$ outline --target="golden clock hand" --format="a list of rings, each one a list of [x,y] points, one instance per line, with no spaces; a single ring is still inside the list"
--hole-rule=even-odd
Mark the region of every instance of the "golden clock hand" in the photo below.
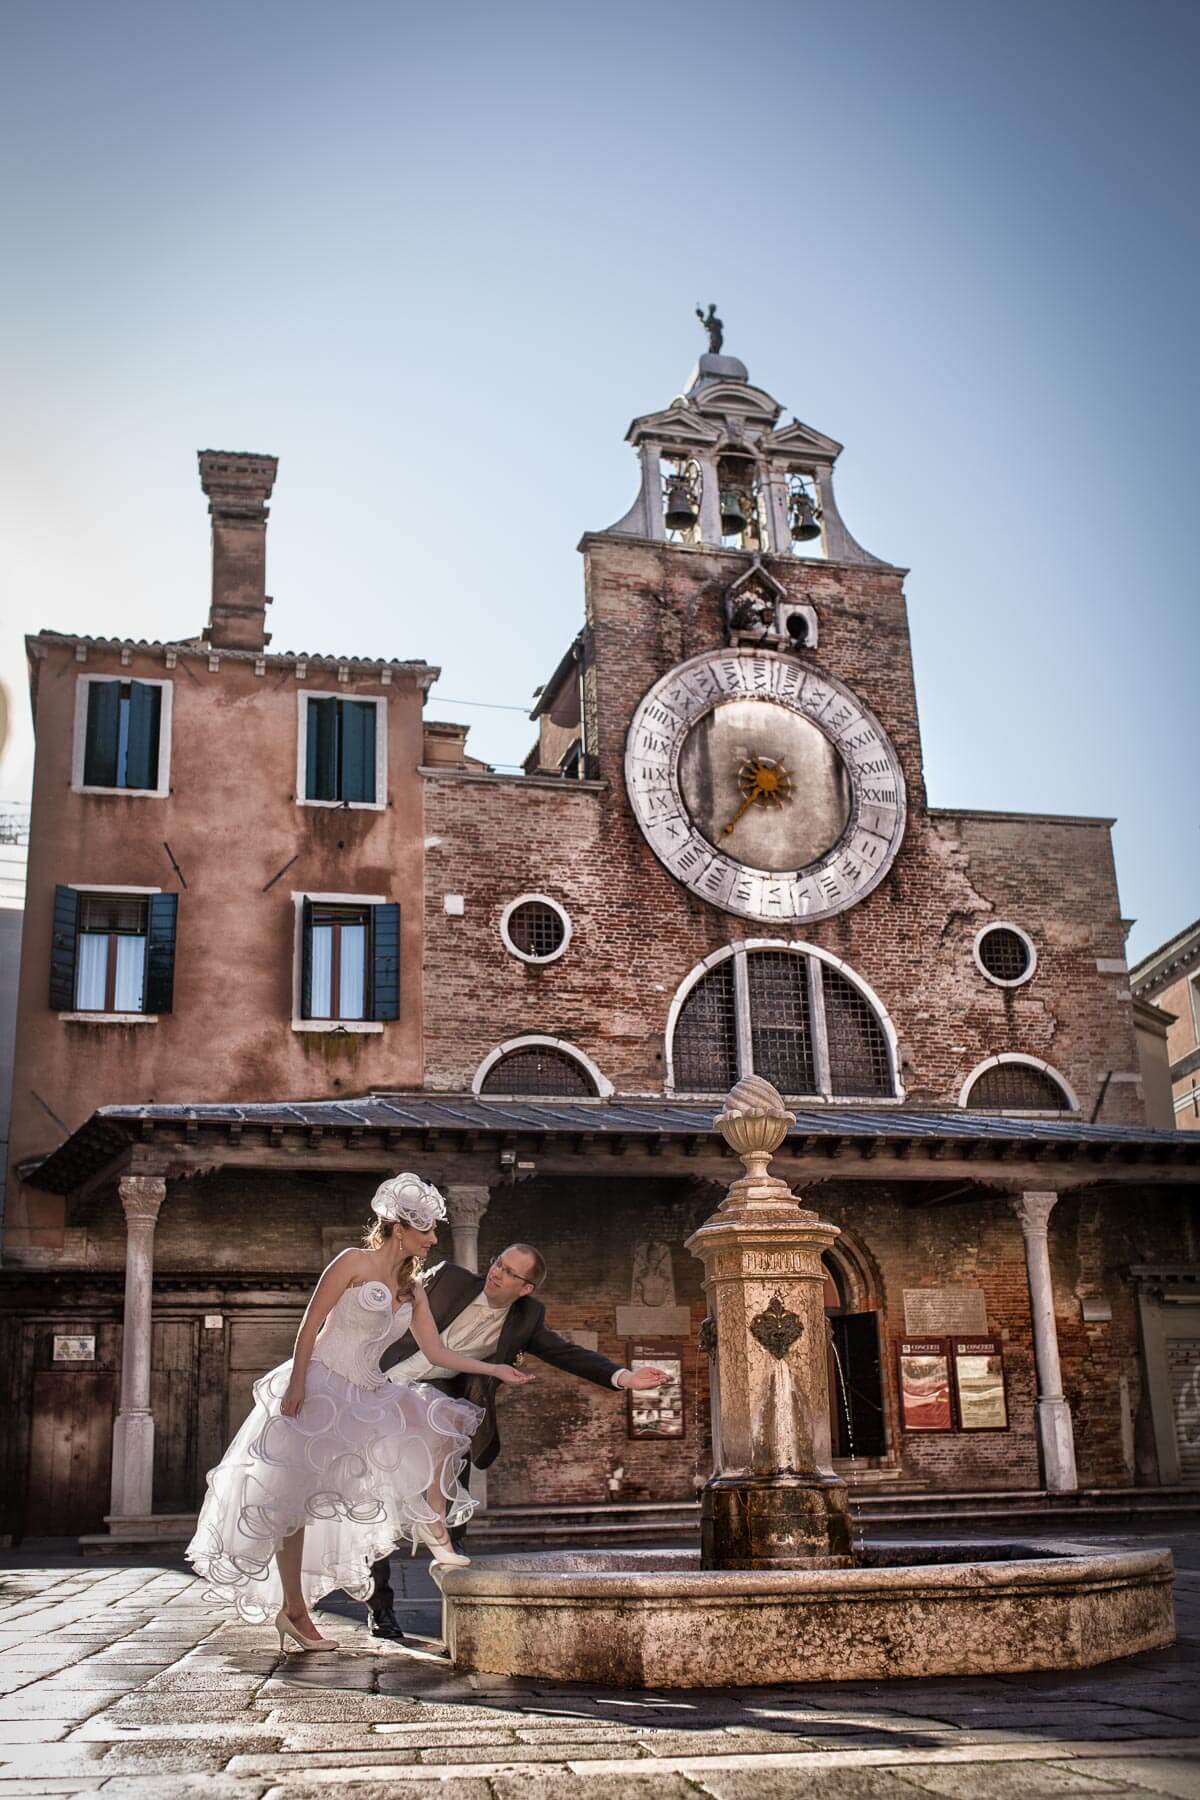
[[[741,818],[760,796],[760,790],[756,786],[747,797],[735,815],[723,829],[722,835],[729,835]]]

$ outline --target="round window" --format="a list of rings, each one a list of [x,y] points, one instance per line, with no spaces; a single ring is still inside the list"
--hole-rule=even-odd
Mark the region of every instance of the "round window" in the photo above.
[[[522,960],[533,963],[548,963],[563,955],[569,941],[571,928],[568,916],[556,902],[543,895],[525,895],[507,906],[501,920],[501,935],[509,951]]]
[[[1000,985],[1017,987],[1030,979],[1036,967],[1036,953],[1031,939],[1020,929],[1008,924],[995,924],[984,928],[976,937],[974,951],[977,964],[988,979]]]

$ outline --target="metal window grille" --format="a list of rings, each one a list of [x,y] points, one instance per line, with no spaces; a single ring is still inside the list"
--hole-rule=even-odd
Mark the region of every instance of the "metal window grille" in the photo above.
[[[731,957],[715,967],[696,983],[681,1006],[674,1033],[674,1081],[677,1089],[692,1092],[724,1092],[738,1079],[733,961]]]
[[[1069,1099],[1056,1081],[1045,1072],[1029,1064],[1006,1062],[995,1065],[983,1073],[972,1086],[968,1099],[968,1109],[985,1110],[1070,1111]]]
[[[833,1097],[867,1097],[890,1096],[894,1091],[891,1061],[886,1036],[878,1017],[863,993],[838,970],[822,964],[827,1039],[831,1089]]]
[[[565,923],[558,911],[543,902],[529,901],[521,904],[514,909],[507,922],[507,931],[512,944],[525,955],[539,959],[550,958],[561,948],[565,937]]]
[[[552,1046],[530,1045],[512,1051],[497,1062],[485,1077],[481,1090],[482,1094],[500,1094],[557,1097],[592,1096],[597,1091],[587,1070],[573,1058]]]
[[[747,956],[747,973],[751,1019],[751,1047],[754,1072],[772,1082],[785,1096],[815,1093],[817,1088],[806,958],[791,952],[759,951]]]
[[[81,931],[143,935],[146,929],[147,904],[144,897],[85,893],[80,896],[80,910],[79,927]]]
[[[988,974],[1000,981],[1018,981],[1028,972],[1031,958],[1028,945],[1018,933],[1006,927],[998,926],[985,932],[978,943],[978,956]]]

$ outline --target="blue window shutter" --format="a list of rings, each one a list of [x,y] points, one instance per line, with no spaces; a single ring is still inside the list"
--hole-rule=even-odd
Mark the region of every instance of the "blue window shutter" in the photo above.
[[[376,798],[375,763],[376,749],[376,707],[372,703],[345,701],[340,703],[341,719],[341,779],[339,799],[349,802],[374,802]]]
[[[170,1013],[173,1009],[173,989],[176,943],[178,896],[174,894],[150,895],[148,905],[145,993],[144,1010],[150,1014]]]
[[[83,785],[110,788],[117,786],[117,771],[120,697],[120,682],[113,680],[87,683],[87,711]]]
[[[125,786],[137,789],[155,789],[158,784],[158,773],[161,700],[162,688],[134,681],[130,685],[130,702]]]
[[[306,763],[306,798],[331,801],[339,798],[337,791],[337,700],[310,697],[307,702]]]
[[[79,893],[68,886],[56,885],[54,895],[49,983],[49,1007],[58,1012],[74,1011],[75,1006],[75,977],[78,935]]]
[[[400,1015],[400,906],[394,902],[371,907],[371,957],[372,961],[371,1016],[374,1020],[397,1020]]]
[[[301,917],[301,975],[300,1018],[307,1019],[312,1018],[312,945],[313,911],[312,902],[306,897],[302,900]]]

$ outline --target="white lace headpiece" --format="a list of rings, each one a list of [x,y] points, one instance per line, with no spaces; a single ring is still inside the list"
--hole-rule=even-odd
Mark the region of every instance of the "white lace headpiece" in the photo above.
[[[379,1218],[408,1224],[421,1231],[429,1230],[433,1225],[447,1217],[444,1199],[436,1187],[411,1172],[404,1172],[381,1182],[371,1202],[371,1209]]]

